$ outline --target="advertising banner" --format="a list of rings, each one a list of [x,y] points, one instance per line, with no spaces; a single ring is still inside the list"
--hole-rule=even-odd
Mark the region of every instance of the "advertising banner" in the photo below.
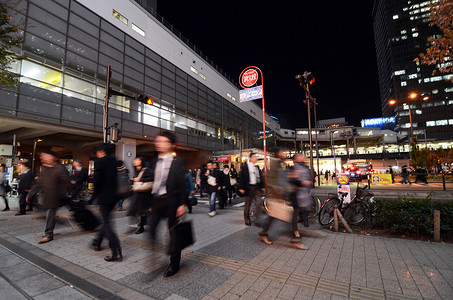
[[[259,86],[242,90],[239,91],[240,99],[240,103],[254,100],[259,99],[263,97],[263,94],[262,85]]]
[[[231,157],[229,156],[225,156],[221,157],[217,157],[216,160],[219,161],[230,161],[231,159]]]
[[[342,203],[349,203],[351,200],[350,189],[350,185],[349,174],[341,173],[337,175],[337,187],[338,197],[340,198],[343,196],[340,196],[340,192],[345,193],[347,193],[346,197],[344,197],[344,202]]]
[[[392,179],[391,174],[372,174],[371,177],[371,183],[374,184],[392,184]]]

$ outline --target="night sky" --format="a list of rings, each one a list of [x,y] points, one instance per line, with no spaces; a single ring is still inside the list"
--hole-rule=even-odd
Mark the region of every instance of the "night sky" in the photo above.
[[[162,16],[209,57],[232,78],[237,79],[244,68],[251,65],[259,67],[263,72],[266,109],[270,114],[278,117],[283,128],[307,127],[307,109],[303,102],[305,95],[294,76],[307,71],[313,72],[316,80],[311,89],[311,94],[319,103],[317,109],[318,119],[345,117],[349,124],[359,126],[362,118],[381,117],[378,79],[372,22],[372,0],[350,2],[346,1],[219,1],[205,0],[187,1],[166,0],[158,2],[158,13]]]

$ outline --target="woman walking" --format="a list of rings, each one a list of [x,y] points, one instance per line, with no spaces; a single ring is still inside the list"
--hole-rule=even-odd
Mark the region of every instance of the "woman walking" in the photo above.
[[[147,213],[148,210],[151,206],[151,194],[150,190],[146,191],[134,191],[132,198],[132,203],[128,210],[127,215],[130,216],[139,216],[140,220],[139,227],[135,233],[136,234],[140,234],[144,232],[144,225],[146,225]],[[136,157],[133,162],[134,168],[134,176],[133,181],[135,186],[137,182],[151,182],[153,177],[150,169],[145,166],[145,160],[141,157]]]
[[[6,197],[5,185],[6,177],[5,167],[4,166],[0,166],[0,197],[3,197],[5,204],[5,208],[1,211],[8,211],[10,210],[8,201]]]

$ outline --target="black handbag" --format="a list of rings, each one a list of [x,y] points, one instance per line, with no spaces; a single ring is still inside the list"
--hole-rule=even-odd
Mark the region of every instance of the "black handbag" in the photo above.
[[[194,196],[193,196],[189,198],[189,202],[191,206],[196,206],[198,203],[197,198]]]
[[[170,232],[174,237],[173,245],[172,246],[173,250],[178,251],[180,251],[185,248],[191,245],[195,242],[194,237],[193,230],[192,221],[181,221],[183,222],[178,222],[177,224],[170,228]]]
[[[5,181],[3,184],[5,193],[6,194],[10,193],[12,190],[11,186]]]

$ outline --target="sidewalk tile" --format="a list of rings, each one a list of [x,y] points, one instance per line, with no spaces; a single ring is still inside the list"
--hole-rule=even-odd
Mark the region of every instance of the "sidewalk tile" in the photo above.
[[[44,273],[45,274],[40,274],[25,278],[21,280],[16,281],[15,284],[24,291],[31,296],[35,296],[46,293],[59,288],[65,286],[65,284],[49,275]]]
[[[64,287],[59,288],[35,297],[34,299],[39,300],[57,299],[74,300],[86,300],[91,299],[91,298],[72,288],[68,286],[64,286]]]

